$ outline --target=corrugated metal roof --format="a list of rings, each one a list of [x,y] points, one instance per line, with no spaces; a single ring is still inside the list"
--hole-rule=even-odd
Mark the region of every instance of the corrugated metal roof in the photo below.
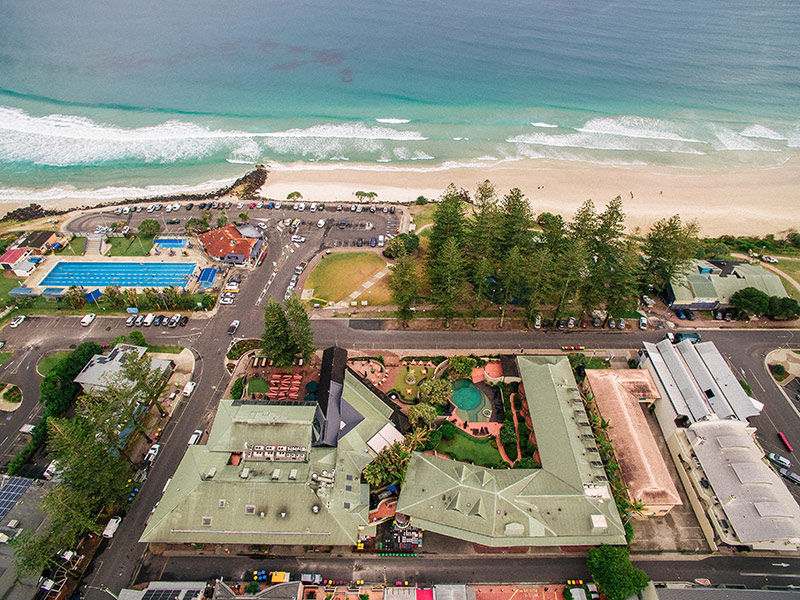
[[[691,418],[695,421],[699,421],[708,417],[711,413],[703,397],[692,379],[688,370],[678,354],[674,346],[668,339],[660,341],[656,346],[678,389],[689,410]]]
[[[694,346],[697,352],[717,384],[719,389],[738,419],[743,420],[759,414],[760,410],[755,406],[751,398],[747,395],[739,381],[715,345],[711,342],[702,342]]]
[[[647,342],[643,342],[644,347],[660,381],[666,392],[676,414],[688,417],[690,416],[689,408],[680,390],[663,358],[657,345]]]
[[[684,340],[675,346],[680,353],[697,385],[711,407],[714,413],[721,419],[728,418],[735,416],[724,395],[695,348],[695,344],[688,340]]]

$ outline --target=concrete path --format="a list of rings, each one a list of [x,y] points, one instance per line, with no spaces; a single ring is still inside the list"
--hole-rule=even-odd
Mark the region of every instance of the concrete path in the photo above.
[[[389,267],[387,265],[368,280],[364,284],[351,294],[344,300],[336,303],[335,308],[348,308],[351,302],[355,301],[356,299],[367,291],[381,279],[389,273]]]

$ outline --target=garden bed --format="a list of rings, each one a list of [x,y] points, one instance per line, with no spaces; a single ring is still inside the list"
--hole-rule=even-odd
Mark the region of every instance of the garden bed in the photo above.
[[[437,452],[448,456],[457,461],[472,463],[476,465],[493,468],[507,466],[498,449],[492,445],[494,438],[477,438],[457,429],[453,441],[441,440],[436,448]]]

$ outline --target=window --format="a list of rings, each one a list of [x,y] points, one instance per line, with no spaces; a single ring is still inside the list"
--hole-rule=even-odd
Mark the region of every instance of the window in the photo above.
[[[712,389],[707,389],[703,391],[706,396],[708,400],[714,397],[715,395]]]
[[[343,506],[344,506],[345,509],[349,509],[351,505],[350,504],[349,502],[344,502]]]
[[[352,486],[348,484],[348,485],[345,486],[346,491],[352,491]]]
[[[245,509],[246,514],[251,514],[249,515],[255,514],[256,509],[255,505],[247,505],[246,504]]]
[[[211,526],[212,522],[212,517],[208,516],[204,516],[206,517],[202,517],[202,525],[205,526]]]

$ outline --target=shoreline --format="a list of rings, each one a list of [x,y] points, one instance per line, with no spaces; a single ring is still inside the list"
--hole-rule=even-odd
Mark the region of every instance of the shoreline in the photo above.
[[[374,165],[350,163],[339,168],[320,168],[312,164],[283,164],[270,170],[266,182],[260,189],[261,196],[283,200],[291,191],[299,191],[307,202],[354,202],[356,190],[377,192],[377,202],[411,203],[420,195],[436,199],[451,182],[472,192],[480,181],[491,179],[500,197],[513,187],[519,187],[532,204],[533,213],[550,212],[563,215],[568,221],[585,200],[591,198],[599,208],[618,195],[622,198],[628,231],[646,230],[654,221],[678,213],[684,221],[695,220],[701,225],[701,236],[778,234],[789,229],[800,229],[800,214],[797,210],[800,185],[800,166],[788,164],[772,168],[744,168],[715,171],[701,171],[659,166],[620,166],[536,160],[523,160],[499,164],[439,169],[376,169]],[[41,202],[46,208],[60,210],[91,206],[84,192],[73,197],[58,197]],[[170,196],[177,198],[202,194],[197,186],[188,186],[185,194],[175,190]],[[20,202],[0,202],[0,215],[27,204]],[[94,205],[132,199],[122,188],[118,199],[98,200]],[[141,201],[156,201],[156,196],[142,196]]]

